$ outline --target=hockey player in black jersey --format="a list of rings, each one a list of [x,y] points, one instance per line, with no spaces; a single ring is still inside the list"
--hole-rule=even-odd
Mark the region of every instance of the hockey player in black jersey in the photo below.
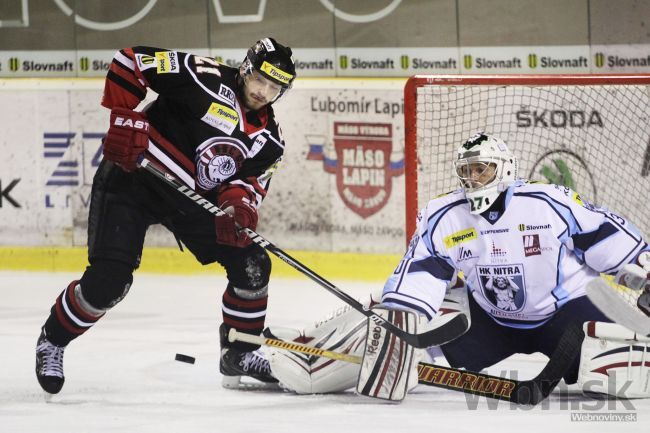
[[[85,332],[126,296],[133,281],[133,271],[139,267],[146,231],[151,224],[162,224],[204,265],[219,262],[227,272],[228,284],[222,298],[221,352],[220,369],[224,377],[224,386],[237,386],[241,375],[248,375],[265,382],[275,382],[266,361],[257,355],[255,346],[239,343],[229,343],[225,337],[230,328],[258,335],[264,327],[271,262],[266,252],[238,231],[237,227],[255,229],[258,221],[258,209],[268,190],[271,177],[282,156],[285,145],[271,105],[290,88],[296,75],[291,49],[265,37],[251,47],[239,68],[228,67],[211,58],[151,47],[125,48],[116,53],[106,78],[102,105],[111,110],[110,125],[103,144],[104,158],[94,176],[88,222],[88,266],[79,280],[72,281],[57,298],[43,327],[36,347],[36,374],[41,387],[49,393],[58,393],[64,384],[63,351],[69,342]],[[150,160],[177,177],[232,216],[214,217],[136,166],[142,153]],[[143,112],[133,111],[145,97],[148,87],[159,95]]]

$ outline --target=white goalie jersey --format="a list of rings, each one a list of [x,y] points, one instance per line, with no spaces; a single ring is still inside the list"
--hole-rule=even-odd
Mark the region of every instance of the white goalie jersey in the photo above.
[[[478,304],[500,324],[520,328],[531,328],[543,324],[567,301],[584,295],[586,284],[601,273],[614,273],[649,247],[636,228],[621,216],[583,201],[578,194],[563,186],[524,182],[520,180],[511,185],[505,193],[503,210],[471,215],[464,192],[460,190],[433,199],[418,215],[418,226],[407,252],[385,285],[381,304],[413,310],[430,318],[435,316],[443,300],[446,285],[456,271],[462,271],[468,289]]]

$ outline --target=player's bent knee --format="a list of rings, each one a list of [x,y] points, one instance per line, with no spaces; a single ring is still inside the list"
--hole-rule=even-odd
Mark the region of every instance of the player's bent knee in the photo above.
[[[79,299],[88,308],[104,312],[111,308],[121,301],[129,291],[133,278],[133,268],[123,263],[115,261],[96,261],[86,269],[79,283],[80,288]]]
[[[237,261],[233,260],[229,263],[223,264],[226,268],[230,284],[239,290],[247,291],[252,293],[266,290],[268,285],[271,271],[271,261],[266,251],[260,247],[253,244],[251,248],[247,248],[243,254]],[[267,294],[263,293],[259,298]]]
[[[650,368],[646,361],[650,355],[650,337],[643,337],[620,325],[613,323],[597,322],[591,321],[584,324],[585,338],[582,345],[580,363],[577,383],[585,393],[605,394],[625,398],[650,398]]]

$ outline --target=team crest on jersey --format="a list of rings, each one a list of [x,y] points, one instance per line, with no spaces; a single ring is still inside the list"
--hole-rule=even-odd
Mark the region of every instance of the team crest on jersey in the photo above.
[[[392,177],[402,175],[404,170],[403,159],[396,161],[391,161],[393,136],[392,131],[392,124],[380,123],[334,122],[333,151],[324,152],[323,145],[310,144],[310,151],[307,160],[322,160],[326,172],[336,174],[337,189],[340,197],[347,207],[363,218],[367,218],[381,210],[389,200],[392,190]]]
[[[476,265],[477,277],[483,296],[487,300],[496,308],[496,312],[509,313],[517,312],[522,310],[526,302],[526,291],[522,264],[511,264],[507,265]]]
[[[234,139],[224,139],[213,139],[205,142],[197,148],[197,174],[196,179],[199,186],[206,190],[213,189],[233,175],[234,175],[245,159],[244,153],[245,149],[242,143]]]

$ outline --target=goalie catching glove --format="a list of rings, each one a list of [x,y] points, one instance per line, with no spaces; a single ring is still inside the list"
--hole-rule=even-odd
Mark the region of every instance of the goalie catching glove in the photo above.
[[[257,211],[253,204],[251,195],[246,189],[236,186],[227,185],[218,192],[217,205],[225,212],[230,215],[216,216],[215,218],[217,243],[242,248],[247,246],[252,242],[242,229],[246,228],[255,231],[258,220],[258,216]]]
[[[637,306],[646,316],[650,316],[650,251],[643,251],[638,256],[635,263],[627,264],[616,274],[615,281],[618,284],[642,293],[637,297]]]
[[[615,279],[616,283],[632,289],[649,292],[650,290],[650,251],[645,251],[640,253],[636,260],[636,263],[631,263],[624,266],[616,275]]]
[[[103,154],[106,159],[116,163],[127,171],[131,171],[136,168],[138,159],[148,148],[148,140],[149,124],[142,112],[138,112],[125,108],[117,107],[112,109],[110,117],[110,126],[104,139],[103,144]]]

